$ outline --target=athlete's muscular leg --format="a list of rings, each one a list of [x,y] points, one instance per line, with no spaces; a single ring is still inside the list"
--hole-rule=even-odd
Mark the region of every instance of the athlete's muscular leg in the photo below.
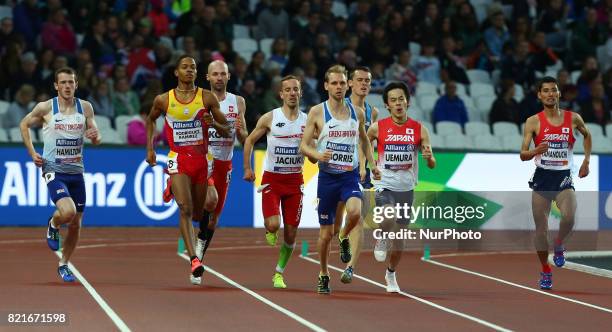
[[[346,209],[347,221],[344,227],[340,231],[339,236],[344,239],[361,220],[361,210],[362,202],[360,198],[354,197],[350,197],[346,202]]]
[[[547,264],[549,247],[548,240],[548,219],[551,207],[551,201],[536,192],[532,192],[532,211],[535,224],[535,235],[534,242],[538,257],[542,265]]]
[[[275,216],[271,216],[264,219],[264,225],[267,232],[271,233],[275,233],[279,230],[280,226],[280,216],[278,215],[273,215]],[[286,224],[285,226],[285,240],[286,238]],[[288,243],[288,242],[286,243],[291,244],[294,242]]]
[[[211,213],[214,211],[217,205],[218,199],[217,191],[214,185],[207,187],[207,191],[206,198],[204,206],[204,210],[205,210]]]
[[[334,236],[337,236],[344,222],[345,208],[345,202],[341,201],[337,205],[335,217],[334,222]]]
[[[179,223],[179,229],[185,243],[186,248],[190,257],[195,256],[194,246],[193,245],[194,234],[191,220],[193,216],[193,203],[191,189],[192,186],[190,176],[183,174],[171,174],[172,187],[172,191],[175,197],[175,200],[178,207],[180,216]]]
[[[204,213],[204,207],[206,203],[207,199],[207,190],[208,184],[206,182],[199,184],[192,184],[191,192],[192,192],[193,217],[197,219],[202,217]]]
[[[575,221],[575,214],[577,205],[575,193],[572,189],[565,189],[557,195],[556,200],[557,205],[561,213],[561,219],[557,239],[560,243],[564,243],[565,241],[571,233],[573,229]]]
[[[329,275],[328,270],[328,260],[330,249],[330,243],[333,236],[333,232],[334,226],[332,225],[320,225],[320,230],[318,242],[318,250],[320,261],[320,271],[321,275]]]
[[[71,197],[64,197],[56,201],[55,206],[56,204],[56,209],[53,215],[52,220],[53,224],[57,229],[61,225],[71,223],[74,219],[77,213],[75,203]]]
[[[60,263],[64,264],[68,263],[75,249],[77,244],[80,237],[80,231],[82,222],[83,212],[77,212],[72,221],[68,225],[68,231],[66,237],[64,241],[62,252],[62,257]]]

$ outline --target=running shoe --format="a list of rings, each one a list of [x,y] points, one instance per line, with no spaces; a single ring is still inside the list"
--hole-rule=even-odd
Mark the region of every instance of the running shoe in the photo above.
[[[343,272],[341,276],[341,282],[347,284],[352,282],[353,272],[353,268],[350,266],[343,271]]]
[[[267,230],[265,235],[266,241],[266,243],[271,246],[275,246],[277,242],[278,236],[278,231],[273,233],[271,232],[267,232]]]
[[[194,276],[190,274],[190,280],[191,284],[196,285],[201,285],[202,281],[202,277],[194,277]]]
[[[541,272],[541,279],[539,280],[539,284],[541,289],[548,290],[552,289],[552,273],[547,273]]]
[[[194,257],[192,261],[191,259],[191,271],[193,276],[197,278],[202,276],[204,269],[203,265],[202,265],[200,260],[196,257]]]
[[[396,280],[396,276],[395,272],[390,272],[387,268],[385,276],[386,286],[386,291],[389,293],[398,293],[400,292],[400,288]]]
[[[330,290],[329,283],[330,279],[329,276],[319,276],[318,281],[317,292],[320,294],[330,294],[331,292],[331,288]]]
[[[287,287],[284,281],[283,275],[280,273],[276,272],[273,277],[272,279],[274,288],[279,288],[283,289]]]
[[[558,246],[554,248],[554,252],[553,259],[554,264],[558,267],[560,267],[564,266],[565,262],[565,258],[564,254],[565,252],[565,248],[562,246]]]
[[[195,254],[200,261],[202,261],[204,252],[205,243],[206,242],[198,237],[197,236],[195,250]]]
[[[386,260],[387,252],[389,248],[390,241],[386,239],[378,239],[376,242],[374,250],[374,255],[375,259],[379,262],[383,262]]]
[[[164,190],[163,194],[163,198],[164,202],[168,203],[169,202],[174,198],[171,187],[172,182],[170,177],[168,177],[167,182],[166,188]]]
[[[348,263],[351,259],[352,258],[350,250],[350,245],[349,238],[347,237],[343,239],[339,238],[340,254],[340,258],[343,263]]]
[[[59,249],[60,243],[60,238],[59,229],[57,228],[53,228],[51,225],[51,221],[53,217],[50,217],[48,221],[48,227],[46,237],[48,246],[52,251],[56,251]]]
[[[71,271],[67,265],[62,265],[58,267],[58,272],[59,276],[63,279],[64,282],[74,282],[76,279],[74,275]]]

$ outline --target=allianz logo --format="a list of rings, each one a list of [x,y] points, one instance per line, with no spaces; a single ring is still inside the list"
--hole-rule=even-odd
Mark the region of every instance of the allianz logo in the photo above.
[[[161,165],[166,165],[167,157],[159,154],[157,158],[158,165],[151,169],[144,160],[138,166],[135,175],[123,173],[84,173],[87,200],[85,206],[90,207],[130,208],[137,206],[142,213],[147,217],[154,220],[164,220],[172,216],[177,211],[177,205],[172,202],[168,203],[163,203],[163,191],[167,177]],[[6,161],[2,166],[4,169],[0,174],[4,173],[0,194],[0,206],[39,207],[53,206],[53,202],[49,198],[47,186],[42,175],[42,170],[36,167],[33,162]],[[128,176],[134,179],[133,188],[127,188],[126,184]]]

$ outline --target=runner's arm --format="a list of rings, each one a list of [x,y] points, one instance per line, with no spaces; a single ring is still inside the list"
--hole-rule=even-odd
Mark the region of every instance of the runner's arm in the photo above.
[[[28,153],[32,158],[37,167],[41,167],[43,163],[42,157],[35,151],[31,138],[29,128],[34,127],[41,126],[45,121],[44,117],[51,111],[51,105],[49,100],[45,102],[41,102],[36,105],[31,112],[24,117],[20,123],[20,129],[23,141]]]
[[[423,157],[427,162],[427,166],[431,169],[435,168],[436,164],[436,160],[432,150],[429,132],[426,126],[421,125],[421,152]]]
[[[152,107],[145,121],[146,125],[147,143],[147,151],[154,151],[154,142],[156,131],[156,121],[165,111],[167,107],[167,99],[166,94],[161,94],[163,95],[159,95],[154,99]]]
[[[316,148],[312,144],[315,131],[317,128],[317,119],[321,119],[321,107],[317,105],[317,106],[312,107],[308,114],[307,119],[306,127],[304,131],[302,139],[300,145],[300,151],[304,156],[308,157],[311,161],[314,159],[318,161],[324,159],[324,154],[318,152]]]
[[[102,138],[99,132],[95,118],[93,107],[89,102],[83,100],[84,111],[86,119],[86,126],[85,137],[91,140],[94,145],[98,145],[102,142]]]
[[[589,166],[592,147],[592,137],[581,116],[576,113],[572,113],[572,120],[575,125],[576,130],[577,130],[583,135],[584,139],[583,145],[584,149],[584,159],[580,168],[579,173],[580,178],[588,176],[589,170]]]
[[[525,124],[523,141],[521,148],[520,157],[522,161],[532,160],[536,155],[543,153],[547,151],[548,145],[546,141],[540,144],[532,150],[528,149],[533,138],[533,135],[536,131],[538,123],[537,124],[538,120],[536,116],[532,116],[527,119]]]
[[[259,119],[255,128],[245,140],[244,142],[243,161],[243,167],[245,174],[247,171],[252,172],[251,157],[254,144],[265,134],[270,130],[271,123],[272,117],[272,112],[268,112]]]

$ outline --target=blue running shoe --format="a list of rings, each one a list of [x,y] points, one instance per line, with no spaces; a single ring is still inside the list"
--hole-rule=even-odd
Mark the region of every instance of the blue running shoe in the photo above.
[[[52,217],[48,219],[48,228],[46,237],[48,246],[52,251],[56,251],[59,249],[59,245],[60,239],[59,229],[58,229],[51,227],[51,223]]]
[[[65,283],[66,282],[73,282],[77,279],[75,277],[67,265],[63,265],[58,267],[58,273]]]
[[[548,290],[552,289],[552,273],[547,273],[541,272],[541,278],[539,281],[540,288],[544,290]]]
[[[347,284],[352,282],[353,272],[354,272],[352,267],[350,266],[343,271],[343,272],[341,276],[341,282]]]
[[[554,248],[554,252],[553,259],[554,264],[558,267],[560,267],[564,266],[565,262],[564,251],[565,253],[565,249],[563,246],[559,246]]]

